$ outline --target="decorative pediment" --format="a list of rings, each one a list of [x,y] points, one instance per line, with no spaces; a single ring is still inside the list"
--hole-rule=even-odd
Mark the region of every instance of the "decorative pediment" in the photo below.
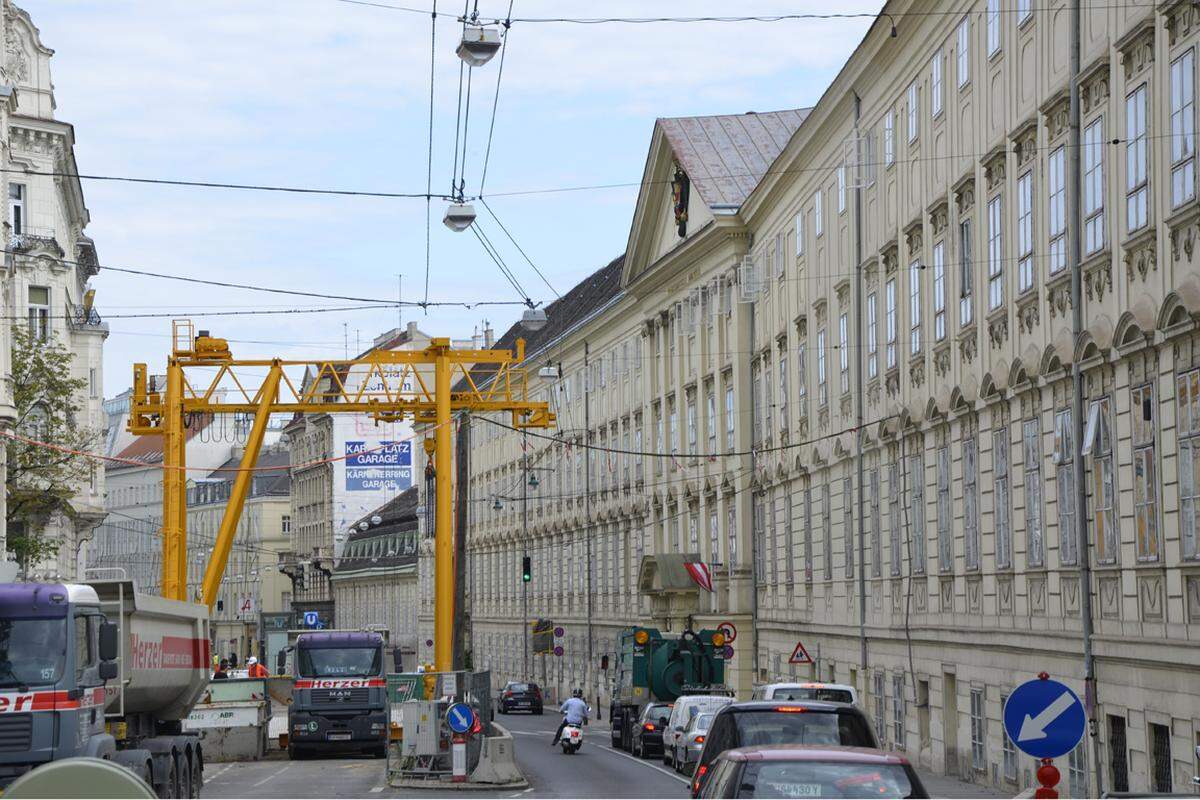
[[[898,245],[897,241],[893,239],[884,245],[880,252],[880,257],[884,267],[884,273],[889,276],[897,272],[898,266]]]
[[[910,379],[911,385],[915,388],[921,387],[925,381],[925,357],[922,355],[914,358],[910,365]]]
[[[1131,81],[1147,71],[1154,63],[1155,22],[1153,11],[1142,22],[1132,28],[1115,45],[1120,56],[1126,82]]]
[[[1070,97],[1068,88],[1064,87],[1054,93],[1041,105],[1040,109],[1047,134],[1048,141],[1054,141],[1069,130],[1069,103]]]
[[[863,264],[861,268],[864,284],[868,291],[877,287],[879,274],[879,261],[878,257],[872,256]]]
[[[827,300],[822,297],[813,304],[815,321],[820,328],[827,320],[828,315]]]
[[[850,280],[847,278],[838,282],[835,286],[835,292],[840,306],[844,308],[847,304],[849,299],[850,285]]]
[[[958,181],[953,188],[953,192],[957,210],[960,216],[966,214],[974,207],[975,199],[975,174],[973,170]]]
[[[1171,2],[1162,3],[1159,10],[1165,17],[1169,43],[1171,47],[1184,40],[1198,28],[1200,28],[1200,11],[1191,0],[1175,0]]]
[[[1003,144],[993,148],[983,159],[987,191],[992,191],[1001,186],[1005,180],[1006,172],[1007,150]]]
[[[931,205],[928,210],[929,220],[934,237],[938,237],[944,233],[948,226],[949,220],[949,203],[947,199],[943,197]]]
[[[1157,270],[1157,243],[1156,230],[1151,227],[1135,240],[1126,244],[1124,252],[1124,259],[1128,280],[1132,282],[1136,277],[1144,281],[1149,272]]]
[[[1037,141],[1037,118],[1030,118],[1017,127],[1011,135],[1018,166],[1023,166],[1036,158],[1038,152]]]
[[[935,372],[939,378],[943,378],[949,373],[951,365],[949,341],[944,341],[934,348],[933,354],[934,368]]]
[[[1019,328],[1022,334],[1031,334],[1040,321],[1040,306],[1038,294],[1036,288],[1017,300],[1017,317]]]
[[[1082,113],[1086,115],[1100,108],[1106,103],[1110,93],[1110,63],[1107,54],[1095,61],[1082,72],[1080,79]]]
[[[913,258],[919,255],[923,249],[923,224],[919,219],[910,223],[904,230],[907,249],[909,258]]]
[[[794,323],[799,340],[804,341],[807,337],[807,331],[808,327],[807,322],[807,314],[801,313],[794,319]]]
[[[1084,286],[1088,300],[1094,300],[1098,302],[1103,299],[1104,294],[1112,289],[1112,278],[1111,257],[1106,253],[1083,265],[1082,269],[1084,281]]]
[[[997,349],[1003,346],[1004,342],[1008,340],[1009,328],[1008,316],[1006,308],[1001,308],[989,316],[988,321],[988,336],[992,348]]]

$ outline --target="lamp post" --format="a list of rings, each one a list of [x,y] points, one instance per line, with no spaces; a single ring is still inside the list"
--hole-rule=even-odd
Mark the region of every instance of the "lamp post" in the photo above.
[[[527,432],[523,432],[523,456],[522,460],[523,468],[522,493],[522,565],[529,556],[528,545],[528,500],[529,478],[528,438]],[[528,583],[522,574],[522,620],[523,666],[522,676],[524,681],[529,682],[529,627],[528,604]]]

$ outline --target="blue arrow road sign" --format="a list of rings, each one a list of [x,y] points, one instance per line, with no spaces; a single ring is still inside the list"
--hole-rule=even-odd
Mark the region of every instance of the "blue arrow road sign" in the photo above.
[[[1018,686],[1009,697],[1003,710],[1003,720],[1006,733],[1019,749],[1036,758],[1056,758],[1071,752],[1083,737],[1086,726],[1086,714],[1080,698],[1069,688],[1058,681],[1035,679]]]
[[[452,732],[461,734],[469,731],[473,725],[474,721],[474,714],[471,708],[467,705],[463,703],[455,703],[448,708],[447,715],[447,723]]]

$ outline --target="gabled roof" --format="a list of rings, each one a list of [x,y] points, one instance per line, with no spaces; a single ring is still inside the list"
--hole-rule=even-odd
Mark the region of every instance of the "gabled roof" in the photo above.
[[[656,125],[661,128],[676,159],[687,174],[692,185],[710,207],[740,205],[766,173],[773,160],[780,154],[811,109],[795,109],[772,112],[657,119]]]
[[[160,463],[163,459],[163,435],[141,435],[117,454],[115,458],[128,459],[151,464]],[[185,430],[186,440],[190,441],[211,424],[213,420],[212,415],[195,415]],[[137,468],[140,464],[125,464],[118,462],[110,462],[108,469]]]

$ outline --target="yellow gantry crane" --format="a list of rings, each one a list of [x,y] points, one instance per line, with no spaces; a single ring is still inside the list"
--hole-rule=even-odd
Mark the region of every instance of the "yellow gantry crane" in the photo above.
[[[511,412],[514,428],[549,428],[556,421],[546,402],[529,402],[527,372],[518,365],[524,361],[524,339],[517,339],[515,351],[496,349],[453,349],[448,338],[433,338],[424,350],[373,351],[358,359],[300,360],[234,358],[226,340],[195,332],[190,320],[173,321],[173,345],[162,390],[151,384],[145,364],[136,364],[128,429],[133,434],[163,436],[163,542],[162,595],[170,599],[187,600],[186,426],[193,415],[243,414],[255,417],[202,584],[204,603],[213,608],[271,414],[289,413],[366,413],[381,421],[410,420],[435,427],[432,443],[436,481],[434,660],[437,671],[452,670],[452,625],[454,610],[451,417],[455,411]],[[470,374],[474,367],[485,367],[489,383],[482,390]],[[313,377],[298,386],[286,372],[304,370]],[[463,388],[454,392],[452,387],[461,381]]]

